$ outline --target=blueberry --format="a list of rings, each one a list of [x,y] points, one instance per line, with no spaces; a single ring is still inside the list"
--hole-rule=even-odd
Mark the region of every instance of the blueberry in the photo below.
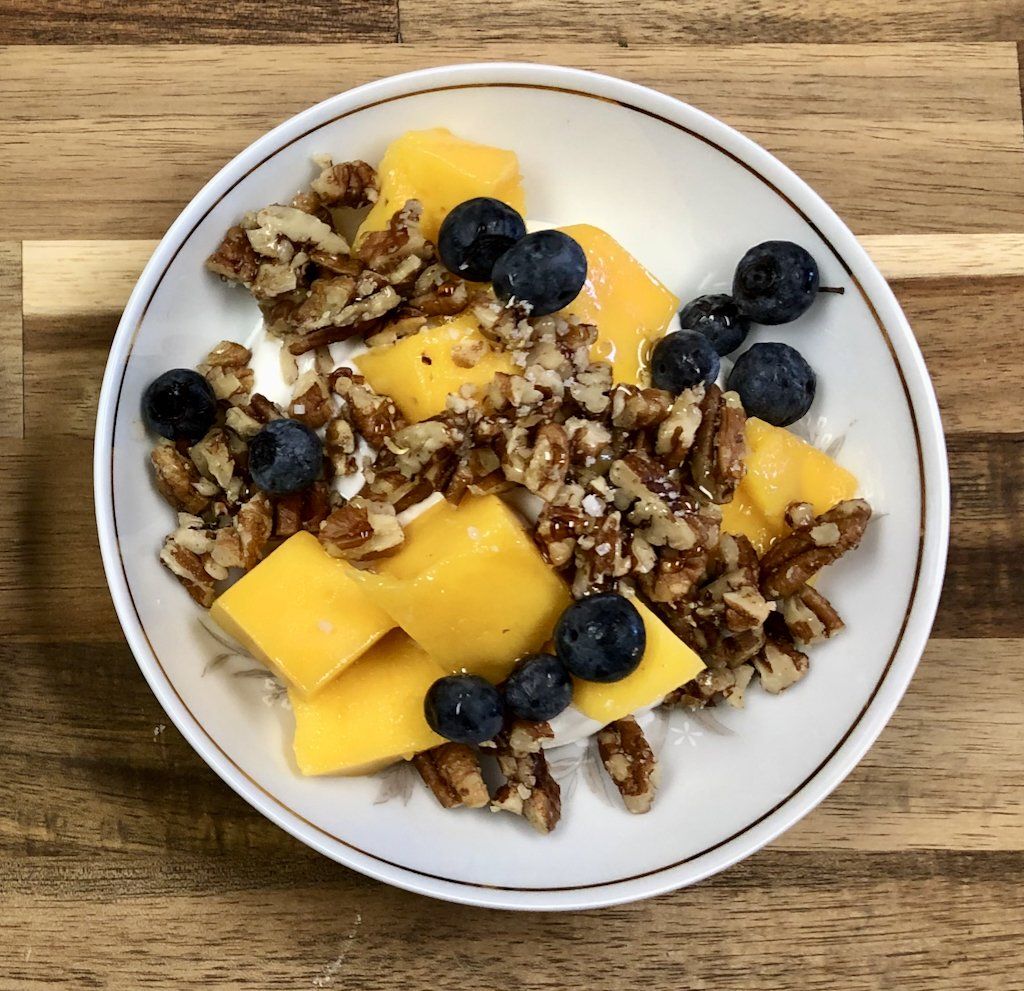
[[[545,230],[526,235],[500,257],[494,265],[492,277],[495,294],[505,304],[514,298],[518,302],[529,304],[531,316],[540,316],[552,313],[565,307],[575,299],[586,281],[587,263],[585,254],[579,244],[566,234],[555,230]]]
[[[572,674],[584,680],[607,683],[620,680],[634,671],[639,664],[646,646],[646,633],[643,621],[635,605],[626,598],[613,592],[588,596],[568,607],[562,615],[555,629],[555,643],[557,655]]]
[[[768,325],[784,324],[796,319],[811,306],[819,290],[819,271],[814,259],[803,247],[787,241],[767,241],[752,248],[743,256],[736,269],[733,286],[733,297],[745,315],[753,322]]]
[[[143,399],[143,415],[148,426],[162,436],[174,440],[199,441],[214,423],[216,412],[216,399],[211,387],[204,377],[190,369],[178,368],[162,373],[147,387]]]
[[[523,217],[510,206],[494,198],[478,197],[459,204],[445,218],[440,228],[437,245],[441,260],[448,269],[463,278],[473,281],[490,281],[496,260],[527,233]]]
[[[510,675],[504,685],[506,705],[516,717],[531,721],[543,722],[553,718],[568,706],[572,697],[572,682],[566,667],[557,657],[549,654],[534,654],[522,659]]]
[[[424,712],[428,723],[435,732],[454,743],[477,744],[493,739],[503,728],[504,718],[501,696],[496,687],[480,677],[472,675],[450,675],[435,681],[426,694]]]
[[[686,330],[694,330],[706,336],[719,356],[725,356],[736,350],[744,341],[749,331],[750,321],[741,311],[733,298],[726,294],[703,295],[688,303],[679,314],[681,327]]]
[[[738,358],[727,382],[728,389],[737,391],[748,415],[757,417],[776,426],[787,426],[807,413],[815,396],[816,378],[814,371],[797,350],[783,343],[760,343],[753,346]]]
[[[262,428],[249,443],[249,467],[253,480],[259,488],[272,495],[285,495],[306,489],[315,481],[321,472],[323,457],[322,444],[317,434],[300,422],[287,419],[273,420]]]
[[[699,384],[710,384],[717,378],[720,366],[720,358],[709,338],[694,330],[683,330],[665,336],[654,347],[651,360],[652,384],[657,388],[676,393]]]

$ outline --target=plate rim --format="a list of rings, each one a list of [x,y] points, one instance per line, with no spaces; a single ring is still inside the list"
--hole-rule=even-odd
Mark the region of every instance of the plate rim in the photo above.
[[[817,806],[849,774],[885,726],[905,692],[925,646],[938,603],[948,541],[949,495],[945,445],[935,394],[917,343],[891,290],[853,234],[812,188],[762,147],[707,113],[648,87],[588,71],[534,63],[488,62],[429,68],[376,80],[329,98],[293,116],[259,138],[232,159],[192,198],[161,240],[133,290],[113,338],[99,399],[94,454],[95,505],[103,565],[118,617],[136,661],[165,711],[199,755],[225,782],[269,819],[314,849],[362,873],[418,893],[479,906],[540,910],[594,908],[648,897],[699,881],[754,853]],[[916,429],[921,460],[923,525],[916,587],[912,591],[902,635],[875,690],[848,733],[818,767],[788,796],[743,831],[686,860],[633,877],[560,889],[504,888],[436,877],[356,849],[292,811],[238,767],[190,713],[153,652],[136,613],[116,543],[111,486],[114,419],[119,406],[121,378],[150,298],[189,234],[231,187],[281,149],[332,119],[421,92],[481,86],[518,86],[554,89],[584,97],[604,99],[681,127],[710,143],[759,176],[815,227],[860,287],[891,349]],[[894,678],[897,658],[904,660]],[[841,241],[842,253],[831,242]]]

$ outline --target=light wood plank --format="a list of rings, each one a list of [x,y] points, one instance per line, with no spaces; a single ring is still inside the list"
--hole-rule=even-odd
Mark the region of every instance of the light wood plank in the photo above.
[[[22,436],[24,425],[22,310],[22,279],[21,246],[16,243],[0,243],[0,438]]]
[[[72,867],[27,862],[21,890],[2,899],[6,939],[0,944],[0,988],[11,991],[69,987],[291,991],[298,988],[440,988],[463,991],[515,986],[534,991],[573,989],[605,991],[633,985],[660,991],[730,989],[746,991],[944,991],[1018,989],[1021,961],[1019,893],[1024,876],[1019,856],[796,855],[766,850],[744,865],[706,883],[650,902],[589,913],[504,914],[445,904],[373,884],[329,864],[300,886],[276,886],[279,868],[247,858],[161,862],[116,860],[86,875]],[[222,890],[193,893],[194,887],[212,874]]]
[[[714,113],[760,140],[808,179],[860,233],[1015,232],[1024,229],[1024,155],[1015,45],[997,44],[705,47],[698,58],[684,56],[676,45],[632,50],[600,45],[538,45],[522,42],[488,46],[466,43],[413,46],[342,45],[318,47],[316,59],[302,46],[218,47],[7,48],[0,55],[0,140],[6,147],[5,185],[9,201],[0,232],[6,239],[158,237],[195,191],[223,162],[279,120],[333,93],[391,71],[492,57],[562,62],[606,71],[661,88]]]
[[[868,235],[861,238],[862,243],[887,279],[903,281],[916,279],[1024,276],[1024,233],[991,233],[985,234]]]
[[[614,43],[635,53],[651,45],[671,42],[691,45],[813,42],[840,43],[889,41],[902,42],[981,40],[1015,41],[1024,34],[1024,7],[1019,0],[873,0],[861,3],[805,3],[800,0],[763,0],[754,8],[740,0],[689,0],[684,8],[672,0],[650,0],[628,5],[611,0],[528,0],[481,9],[473,0],[448,0],[441,15],[432,0],[401,0],[402,38],[407,42],[439,41],[455,36],[483,43],[533,37],[575,45],[584,42]]]
[[[251,0],[232,0],[228,3],[204,0],[122,0],[116,3],[81,2],[40,5],[24,0],[0,0],[0,24],[4,25],[3,40],[10,44],[76,44],[201,43],[218,42],[243,44],[363,40],[394,41],[398,28],[398,0],[281,0],[272,4]]]

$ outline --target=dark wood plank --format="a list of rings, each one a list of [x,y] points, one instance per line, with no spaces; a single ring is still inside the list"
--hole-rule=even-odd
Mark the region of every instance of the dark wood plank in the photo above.
[[[165,862],[115,858],[93,872],[34,860],[23,864],[17,892],[3,897],[5,939],[0,945],[0,988],[11,991],[54,987],[254,989],[339,988],[435,988],[463,991],[514,986],[535,991],[582,988],[606,991],[630,984],[661,991],[684,988],[761,991],[850,991],[1020,988],[1021,963],[1019,892],[1024,873],[1019,855],[851,854],[805,855],[770,850],[707,883],[645,903],[592,913],[506,914],[438,903],[356,878],[336,866],[300,853],[294,865],[261,863],[253,858]],[[291,874],[299,884],[280,885]]]
[[[486,46],[464,42],[416,46],[350,44],[317,48],[315,59],[302,46],[222,47],[213,46],[76,48],[26,47],[5,49],[0,86],[0,141],[5,147],[7,209],[0,221],[0,238],[159,237],[190,197],[225,161],[277,122],[317,101],[385,73],[473,59],[521,58],[597,68],[663,89],[723,118],[762,142],[813,184],[860,234],[1024,230],[1024,160],[1016,51],[1012,44],[704,47],[697,58],[670,44],[638,51],[605,45],[534,45],[532,30],[515,43]]]
[[[21,437],[24,428],[23,391],[23,354],[21,245],[16,243],[0,243],[0,437]]]
[[[262,44],[339,42],[354,40],[395,41],[398,30],[398,0],[306,0],[285,0],[272,4],[251,0],[175,0],[166,3],[155,0],[127,0],[115,3],[89,0],[42,5],[24,0],[0,0],[0,36],[6,44],[63,45],[182,43],[229,43]]]
[[[441,15],[432,0],[401,0],[402,40],[414,43],[460,37],[485,43],[532,37],[569,43],[606,42],[634,50],[668,42],[686,45],[791,43],[914,42],[941,41],[1015,41],[1024,35],[1024,5],[1018,0],[871,0],[859,3],[805,3],[800,0],[762,0],[754,8],[740,0],[690,0],[684,6],[671,0],[647,0],[638,4],[623,4],[614,0],[598,0],[588,3],[583,17],[579,0],[528,0],[481,9],[473,0],[448,0]]]

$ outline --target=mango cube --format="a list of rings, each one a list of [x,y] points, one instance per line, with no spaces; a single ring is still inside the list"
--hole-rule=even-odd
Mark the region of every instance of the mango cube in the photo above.
[[[632,598],[643,620],[647,637],[645,653],[637,669],[621,681],[606,684],[575,679],[573,703],[584,715],[605,725],[624,716],[660,701],[666,694],[694,678],[705,666],[698,656],[687,646],[639,599]]]
[[[458,392],[463,385],[485,386],[498,371],[511,373],[515,370],[508,355],[493,349],[480,332],[478,323],[471,314],[463,314],[451,320],[409,336],[393,344],[371,349],[354,359],[356,366],[378,393],[391,396],[408,421],[418,422],[443,412],[449,394]],[[455,348],[480,349],[484,355],[471,367],[461,367],[452,355]]]
[[[773,426],[756,418],[749,418],[746,426],[747,456],[746,461],[747,471],[735,494],[733,501],[723,507],[723,527],[727,532],[746,535],[761,553],[766,549],[772,540],[788,531],[784,518],[786,508],[793,502],[806,502],[812,505],[816,515],[825,512],[839,502],[854,497],[858,487],[857,479],[827,455],[783,428]]]
[[[312,696],[396,625],[390,616],[369,598],[352,576],[356,569],[326,553],[312,533],[301,532],[293,536],[215,600],[210,615],[220,627],[281,676],[301,696]]]
[[[380,193],[378,200],[360,227],[357,238],[367,232],[385,229],[392,216],[410,199],[418,199],[423,205],[422,230],[428,240],[436,242],[441,222],[451,209],[466,200],[482,196],[494,197],[508,204],[522,214],[525,209],[525,199],[517,156],[511,151],[472,142],[458,137],[445,128],[407,132],[392,142],[384,154],[379,167]]]
[[[446,673],[406,636],[397,630],[375,646],[312,698],[306,698],[297,692],[290,693],[295,720],[294,754],[301,773],[308,775],[335,774],[351,775],[372,773],[390,764],[445,742],[428,726],[424,714],[424,699],[429,686]]]
[[[498,682],[506,676],[520,657],[538,650],[551,636],[556,622],[571,600],[565,584],[545,562],[516,515],[496,495],[466,499],[457,508],[445,505],[432,508],[420,527],[410,526],[402,550],[382,564],[377,574],[362,572],[358,575],[368,596],[384,610],[449,673],[467,671]]]
[[[574,225],[560,229],[580,243],[587,257],[588,269],[587,280],[578,297],[565,310],[598,327],[598,339],[592,350],[592,359],[612,361],[614,382],[647,385],[650,352],[654,342],[662,336],[680,305],[680,300],[643,267],[637,260],[606,232],[590,225]]]

